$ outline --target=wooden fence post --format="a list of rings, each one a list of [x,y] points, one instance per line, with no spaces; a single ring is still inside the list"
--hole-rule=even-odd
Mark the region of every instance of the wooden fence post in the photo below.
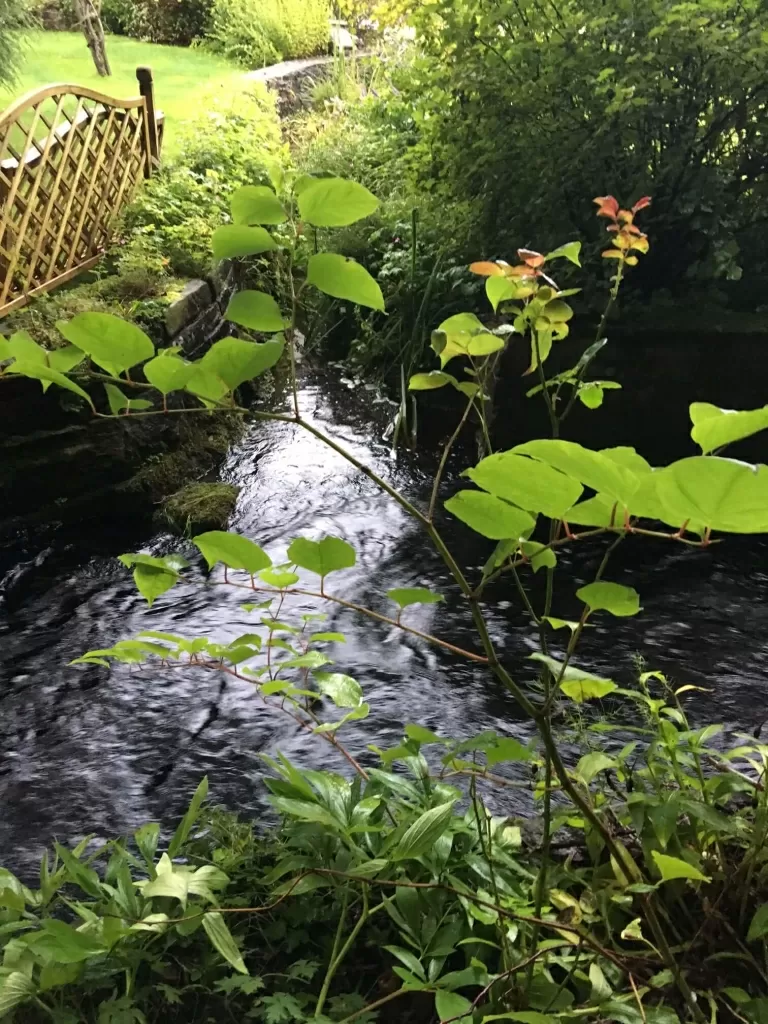
[[[140,94],[146,101],[147,135],[149,150],[148,159],[144,177],[149,178],[159,162],[159,142],[154,99],[153,79],[151,67],[146,66],[137,67],[136,75],[139,85]]]

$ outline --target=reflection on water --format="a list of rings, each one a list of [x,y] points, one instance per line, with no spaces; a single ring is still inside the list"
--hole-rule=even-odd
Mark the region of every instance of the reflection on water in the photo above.
[[[325,743],[305,733],[286,715],[265,709],[245,682],[197,672],[68,667],[70,659],[148,628],[227,640],[253,628],[253,616],[241,609],[242,591],[218,585],[202,586],[203,571],[194,549],[164,535],[125,542],[122,547],[160,552],[182,550],[193,560],[195,580],[177,586],[148,610],[125,570],[111,558],[71,555],[43,561],[24,597],[0,611],[3,656],[0,671],[0,862],[28,867],[53,836],[68,842],[88,832],[106,835],[127,831],[144,820],[177,814],[204,772],[209,775],[214,799],[247,813],[264,811],[259,754],[281,750],[301,764],[344,767]],[[764,548],[737,541],[705,553],[625,542],[610,577],[622,583],[631,571],[645,610],[637,619],[600,621],[584,640],[582,662],[603,673],[630,680],[635,652],[678,679],[713,689],[695,697],[701,714],[752,727],[767,713]],[[465,610],[443,567],[404,512],[364,476],[306,432],[285,423],[255,424],[225,464],[223,476],[242,487],[232,527],[259,542],[277,561],[296,534],[344,536],[358,551],[358,564],[337,577],[345,598],[387,611],[386,591],[393,586],[428,585],[446,594],[446,604],[408,610],[413,626],[470,646],[473,641]],[[510,698],[478,667],[432,649],[417,638],[307,597],[292,597],[291,613],[327,611],[329,628],[344,633],[348,641],[329,652],[340,669],[359,678],[372,711],[368,719],[346,726],[346,743],[365,758],[368,744],[392,745],[410,720],[457,737],[493,727],[526,738],[530,733]],[[417,502],[428,499],[432,458],[391,455],[369,413],[370,392],[357,396],[319,375],[303,387],[300,401],[307,416]],[[528,657],[536,643],[510,584],[504,581],[487,597],[491,631],[510,668],[521,678],[534,676]],[[560,559],[571,577],[556,596],[555,613],[567,618],[573,611],[572,591],[594,571],[602,550],[586,547]],[[463,564],[476,568],[488,554],[488,545],[457,526],[446,527]]]

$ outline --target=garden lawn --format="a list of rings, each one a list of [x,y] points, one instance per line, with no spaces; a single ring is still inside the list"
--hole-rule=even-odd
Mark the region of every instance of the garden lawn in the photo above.
[[[35,31],[26,36],[23,63],[18,80],[14,85],[0,89],[0,112],[17,97],[30,90],[55,82],[88,86],[118,98],[131,98],[139,95],[135,72],[139,65],[152,67],[155,85],[156,106],[166,114],[164,154],[172,157],[176,144],[176,128],[179,123],[200,113],[201,105],[214,96],[234,95],[242,86],[243,72],[237,65],[199,49],[157,45],[117,36],[107,36],[107,48],[113,74],[108,78],[102,78],[97,74],[84,38],[79,33]]]

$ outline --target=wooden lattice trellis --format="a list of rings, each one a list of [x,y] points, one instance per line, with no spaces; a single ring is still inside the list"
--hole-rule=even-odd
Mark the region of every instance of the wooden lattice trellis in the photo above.
[[[67,281],[99,260],[109,243],[117,216],[131,197],[140,177],[149,177],[158,161],[162,135],[162,116],[155,115],[151,73],[147,67],[136,70],[141,96],[122,102],[81,86],[51,85],[24,96],[0,115],[0,317],[27,302],[30,298]]]

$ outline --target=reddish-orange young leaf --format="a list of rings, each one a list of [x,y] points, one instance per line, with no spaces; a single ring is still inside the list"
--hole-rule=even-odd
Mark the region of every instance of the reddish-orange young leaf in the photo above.
[[[529,278],[537,276],[537,271],[525,264],[514,266],[507,266],[505,269],[506,276],[518,278]]]
[[[635,213],[651,205],[651,196],[644,196],[639,199],[632,207],[632,212]]]
[[[627,225],[631,224],[633,220],[633,215],[630,210],[620,209],[617,216],[617,219]]]
[[[607,225],[606,230],[609,232],[617,232],[621,230],[620,226],[615,223],[613,224]]]
[[[479,261],[473,263],[469,266],[469,270],[475,274],[488,277],[495,276],[503,276],[504,272],[502,268],[497,264],[489,261]]]
[[[624,254],[621,250],[615,249],[609,249],[602,252],[602,257],[607,258],[624,259]]]
[[[541,267],[545,262],[545,257],[541,254],[535,251],[524,249],[518,249],[517,253],[519,257],[528,266],[534,268]]]
[[[642,234],[642,231],[634,224],[628,224],[624,226],[624,230],[638,236]]]
[[[593,200],[599,207],[597,213],[598,216],[606,216],[611,218],[615,218],[619,209],[619,202],[612,196],[603,196],[597,197]]]

